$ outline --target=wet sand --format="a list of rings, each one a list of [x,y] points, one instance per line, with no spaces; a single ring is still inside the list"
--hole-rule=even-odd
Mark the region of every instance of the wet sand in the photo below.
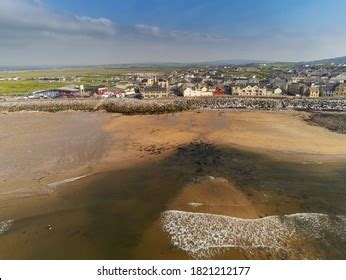
[[[71,112],[49,113],[13,113],[0,116],[0,159],[6,168],[1,168],[0,197],[0,258],[49,259],[144,259],[228,258],[346,258],[343,217],[345,213],[346,191],[344,184],[346,177],[346,136],[329,131],[323,127],[311,126],[304,121],[307,113],[203,111],[154,116],[124,116],[116,114]],[[229,224],[243,228],[244,220],[229,220],[237,217],[249,222],[251,226],[270,231],[271,227],[261,221],[267,216],[271,224],[284,228],[283,238],[290,239],[285,243],[276,243],[285,249],[279,252],[262,249],[245,250],[240,246],[245,242],[251,247],[251,239],[233,241],[235,245],[226,247],[222,242],[239,233],[229,232],[219,240],[222,251],[201,237],[198,244],[206,244],[199,255],[174,241],[181,237],[180,231],[193,233],[199,228],[187,228],[180,221],[194,221],[200,228],[213,227],[213,223],[221,219],[226,230]],[[327,248],[321,237],[319,242],[311,242],[300,224],[306,214],[292,221],[291,214],[312,213],[323,214],[323,224],[338,225],[341,236],[334,234],[328,226],[324,227],[331,248]],[[308,254],[289,253],[292,248],[303,247]],[[296,232],[301,238],[287,238],[286,232]],[[318,225],[321,216],[308,215]],[[199,224],[199,217],[207,217],[209,223]],[[175,213],[183,213],[178,220]],[[167,226],[168,221],[175,230]]]
[[[45,186],[50,183],[85,174],[88,169],[92,169],[94,164],[99,161],[110,143],[111,137],[103,129],[103,124],[111,117],[107,115],[98,113],[90,114],[78,112],[43,113],[37,112],[19,112],[21,113],[0,114],[0,160],[1,164],[0,173],[0,193],[8,192],[17,190],[21,188],[27,188],[29,192],[34,188],[41,186]]]

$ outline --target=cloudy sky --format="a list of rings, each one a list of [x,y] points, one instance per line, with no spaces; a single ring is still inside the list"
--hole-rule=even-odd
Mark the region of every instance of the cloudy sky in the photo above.
[[[149,62],[187,62],[232,59],[257,59],[283,61],[295,61],[334,57],[346,55],[346,1],[341,0],[186,0],[39,0],[0,0],[0,65],[75,65]]]

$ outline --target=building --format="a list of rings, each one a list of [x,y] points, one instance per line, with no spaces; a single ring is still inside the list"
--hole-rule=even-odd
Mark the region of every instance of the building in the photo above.
[[[333,97],[334,95],[335,90],[336,86],[335,84],[329,84],[331,85],[326,85],[321,87],[321,96],[324,97]]]
[[[160,87],[164,88],[168,90],[170,85],[168,80],[166,79],[160,78],[158,79],[157,80],[156,85]]]
[[[330,81],[334,83],[345,83],[346,81],[346,73],[341,73],[343,74],[340,74],[336,76],[331,78]]]
[[[98,93],[99,95],[103,95],[111,97],[125,97],[125,90],[121,88],[113,87],[111,88],[100,88],[98,89]]]
[[[283,92],[281,88],[273,88],[269,86],[267,87],[266,88],[266,95],[268,96],[272,95],[273,96],[281,96]]]
[[[246,85],[244,86],[233,86],[232,89],[232,95],[245,96],[265,96],[267,95],[267,91],[265,87],[263,87],[256,85]]]
[[[286,80],[282,79],[278,77],[273,78],[269,79],[269,82],[273,87],[286,88],[287,83]]]
[[[89,96],[89,97],[93,95],[98,93],[98,91],[99,87],[97,86],[86,86],[85,85],[84,90],[87,96]]]
[[[143,87],[145,88],[141,89],[141,94],[145,99],[154,98],[160,98],[167,97],[169,96],[169,92],[165,89],[161,87],[155,86]]]
[[[281,88],[276,88],[275,90],[274,88],[273,94],[276,95],[281,95],[283,92]]]
[[[139,90],[141,95],[145,98],[156,98],[169,97],[170,85],[168,80],[164,78],[157,78],[157,76],[152,77],[154,78],[143,79],[141,82],[141,86]]]
[[[346,83],[342,83],[340,84],[335,87],[334,96],[337,97],[346,97]]]
[[[288,85],[288,93],[292,95],[301,96],[306,96],[308,95],[309,87],[303,83],[292,83]]]
[[[79,97],[85,94],[83,85],[78,86],[76,85],[68,85],[70,86],[66,86],[59,88],[58,87],[58,92],[59,90],[61,96],[68,97]]]
[[[50,89],[38,91],[33,92],[32,94],[28,96],[30,100],[31,99],[37,99],[44,98],[51,99],[49,98],[67,97],[71,97],[69,98],[82,96],[85,94],[84,87],[83,85],[78,86],[72,85],[71,86],[67,86],[55,89]]]
[[[315,86],[310,86],[312,87],[309,87],[308,93],[308,97],[313,98],[318,98],[320,95],[320,88]]]
[[[199,96],[196,90],[192,88],[189,87],[183,90],[183,96],[186,97],[194,97]]]
[[[257,76],[254,76],[248,79],[250,85],[251,84],[259,84],[259,82],[260,82],[258,78],[255,77]]]
[[[216,96],[224,96],[225,94],[224,90],[220,87],[218,87],[213,91],[213,95]]]
[[[204,88],[199,89],[188,87],[183,92],[183,96],[186,97],[200,97],[205,96],[203,97],[212,96],[214,95],[213,91],[210,90],[206,87],[202,87]]]
[[[235,85],[245,85],[249,83],[249,79],[245,77],[238,77],[234,82]]]
[[[36,91],[29,95],[28,98],[31,99],[41,99],[39,98],[46,99],[57,98],[61,96],[61,94],[59,90],[57,89],[50,89],[46,90]]]
[[[141,82],[141,83],[143,86],[154,87],[156,86],[161,87],[167,89],[169,89],[169,81],[167,79],[163,78],[159,78],[156,76],[152,77],[154,78],[143,79]]]

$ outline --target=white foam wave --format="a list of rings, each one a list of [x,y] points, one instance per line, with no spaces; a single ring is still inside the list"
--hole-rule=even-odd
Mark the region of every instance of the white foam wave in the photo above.
[[[0,193],[0,196],[12,195],[15,194],[17,198],[18,197],[24,197],[31,196],[37,193],[33,190],[29,188],[25,187],[26,188],[22,188],[11,191]]]
[[[7,220],[9,221],[0,222],[0,234],[2,234],[8,231],[11,227],[14,221],[15,220]]]
[[[28,187],[18,189],[6,192],[0,193],[0,197],[1,196],[15,195],[17,199],[18,198],[31,197],[29,196],[41,195],[52,194],[58,189],[61,187],[65,186],[66,184],[71,183],[84,178],[91,176],[91,174],[86,175],[70,178],[60,181],[48,184],[47,187],[28,188]]]
[[[306,242],[313,240],[313,242],[323,242],[327,244],[331,238],[340,242],[344,242],[346,238],[346,216],[330,216],[322,214],[308,213],[300,213],[291,215],[279,216],[274,216],[258,219],[244,219],[219,215],[200,213],[194,213],[178,211],[167,211],[161,214],[162,229],[169,234],[171,241],[173,245],[189,254],[194,258],[201,259],[206,259],[211,258],[223,250],[231,248],[236,248],[244,251],[250,257],[256,257],[259,251],[263,251],[267,257],[269,253],[272,258],[316,258],[316,254],[310,245],[306,250]]]
[[[197,203],[191,202],[187,204],[190,206],[195,208],[205,205],[201,203]]]
[[[64,186],[65,185],[87,177],[91,175],[89,174],[81,176],[66,179],[61,181],[56,182],[48,184],[47,192],[50,194],[57,190],[59,188]]]

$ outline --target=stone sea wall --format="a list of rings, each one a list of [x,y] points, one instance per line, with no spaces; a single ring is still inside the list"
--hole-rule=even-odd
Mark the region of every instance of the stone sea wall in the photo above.
[[[262,110],[267,111],[290,110],[315,111],[329,111],[342,112],[346,111],[346,99],[324,99],[294,98],[290,97],[284,98],[264,98],[248,97],[244,98],[227,96],[223,97],[178,98],[173,98],[150,100],[126,99],[63,99],[41,100],[22,100],[8,99],[0,101],[0,112],[30,111],[42,111],[53,112],[70,110],[89,111],[104,111],[117,113],[121,113],[129,115],[134,114],[153,114],[170,113],[190,110],[209,109],[225,109],[248,110]]]

